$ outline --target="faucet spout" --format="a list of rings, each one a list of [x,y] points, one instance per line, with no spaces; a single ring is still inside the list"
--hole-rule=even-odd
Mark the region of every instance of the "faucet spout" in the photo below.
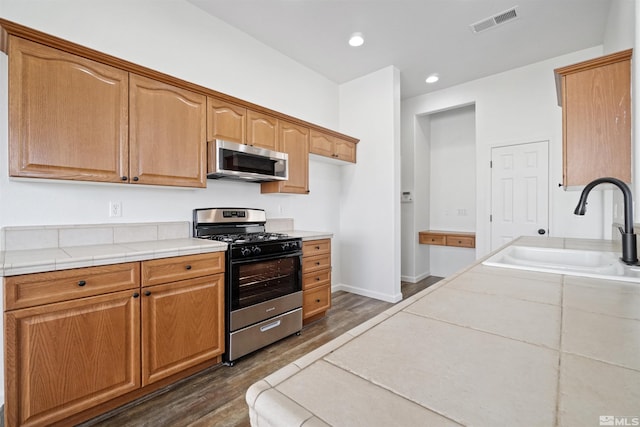
[[[574,210],[574,214],[583,216],[586,212],[587,198],[591,190],[596,186],[602,183],[609,183],[615,185],[623,192],[624,202],[624,229],[620,229],[622,237],[622,255],[621,259],[625,264],[634,265],[638,263],[637,252],[637,244],[636,236],[634,232],[633,221],[633,212],[632,195],[628,186],[622,181],[616,178],[608,177],[602,177],[594,180],[585,186],[581,194],[578,204]]]

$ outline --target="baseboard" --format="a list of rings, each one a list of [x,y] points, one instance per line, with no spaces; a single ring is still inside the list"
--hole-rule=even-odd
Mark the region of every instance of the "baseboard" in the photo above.
[[[401,281],[411,283],[416,283],[430,276],[430,272],[427,272],[417,276],[401,276]]]
[[[339,291],[344,291],[355,294],[368,297],[387,302],[394,303],[401,301],[403,298],[401,293],[394,295],[385,294],[378,292],[360,288],[354,287],[348,285],[342,284],[333,285],[332,286],[332,292]]]

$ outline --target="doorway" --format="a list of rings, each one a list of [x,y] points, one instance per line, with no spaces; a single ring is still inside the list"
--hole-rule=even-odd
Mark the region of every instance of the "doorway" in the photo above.
[[[528,143],[497,147],[493,147],[491,151],[491,250],[494,250],[517,237],[521,236],[548,235],[549,229],[549,179],[548,170],[549,166],[548,141],[541,141]]]

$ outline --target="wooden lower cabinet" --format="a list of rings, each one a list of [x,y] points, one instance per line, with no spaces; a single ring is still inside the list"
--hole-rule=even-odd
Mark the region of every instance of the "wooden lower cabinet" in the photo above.
[[[142,288],[142,386],[150,384],[220,355],[224,352],[224,333],[223,326],[224,304],[223,292],[224,288],[224,274]]]
[[[5,424],[10,427],[25,426],[73,425],[128,402],[190,374],[219,362],[224,349],[224,252],[218,252],[98,267],[93,267],[9,277],[4,278],[5,304]]]
[[[140,298],[136,297],[134,291],[121,291],[116,293],[21,309],[5,313],[5,358],[6,404],[5,413],[7,426],[45,426],[136,389],[140,387]]]
[[[321,239],[319,240],[311,240],[303,242],[303,258],[302,262],[303,284],[303,323],[306,324],[312,322],[325,316],[326,312],[331,306],[331,239]]]

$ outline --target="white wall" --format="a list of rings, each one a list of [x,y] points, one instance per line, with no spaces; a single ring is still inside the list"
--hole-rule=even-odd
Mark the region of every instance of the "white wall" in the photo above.
[[[514,144],[542,140],[550,140],[550,236],[602,238],[603,234],[602,213],[595,210],[584,217],[578,218],[572,214],[579,194],[562,190],[558,186],[562,179],[561,147],[562,143],[561,109],[557,104],[556,92],[553,69],[602,55],[602,47],[595,47],[530,65],[403,101],[402,106],[402,130],[403,146],[416,146],[422,137],[415,134],[416,122],[424,115],[474,103],[476,110],[476,169],[475,182],[469,185],[476,185],[476,201],[477,215],[476,226],[477,248],[476,253],[478,257],[488,253],[490,248],[490,227],[488,219],[490,212],[490,151],[492,146]],[[416,240],[404,240],[403,253],[408,245],[416,245]],[[414,182],[416,194],[420,192],[419,187],[428,184]],[[599,196],[594,194],[592,204],[597,205]],[[419,276],[425,273],[416,269],[412,274]],[[413,160],[403,158],[403,168],[405,163]],[[421,163],[420,159],[415,158],[412,162]],[[416,255],[415,266],[420,262]]]
[[[429,189],[430,205],[430,229],[435,230],[462,231],[475,231],[476,219],[475,181],[476,176],[475,157],[476,144],[475,139],[475,107],[471,105],[429,115],[431,135],[430,140],[430,172],[431,176]]]
[[[476,221],[476,189],[474,185],[476,178],[475,105],[470,105],[428,115],[430,123],[430,184],[429,191],[430,207],[429,216],[430,220],[429,229],[434,230],[463,231],[475,231]],[[475,249],[440,246],[428,246],[430,274],[441,277],[449,276],[475,260]],[[424,121],[425,117],[420,117],[417,121]]]
[[[360,135],[362,139],[358,149],[358,166],[343,169],[343,187],[341,199],[341,245],[343,289],[356,293],[392,302],[398,301],[402,298],[400,290],[400,159],[399,110],[400,104],[399,71],[393,67],[388,67],[340,86],[340,128],[344,133]]]

